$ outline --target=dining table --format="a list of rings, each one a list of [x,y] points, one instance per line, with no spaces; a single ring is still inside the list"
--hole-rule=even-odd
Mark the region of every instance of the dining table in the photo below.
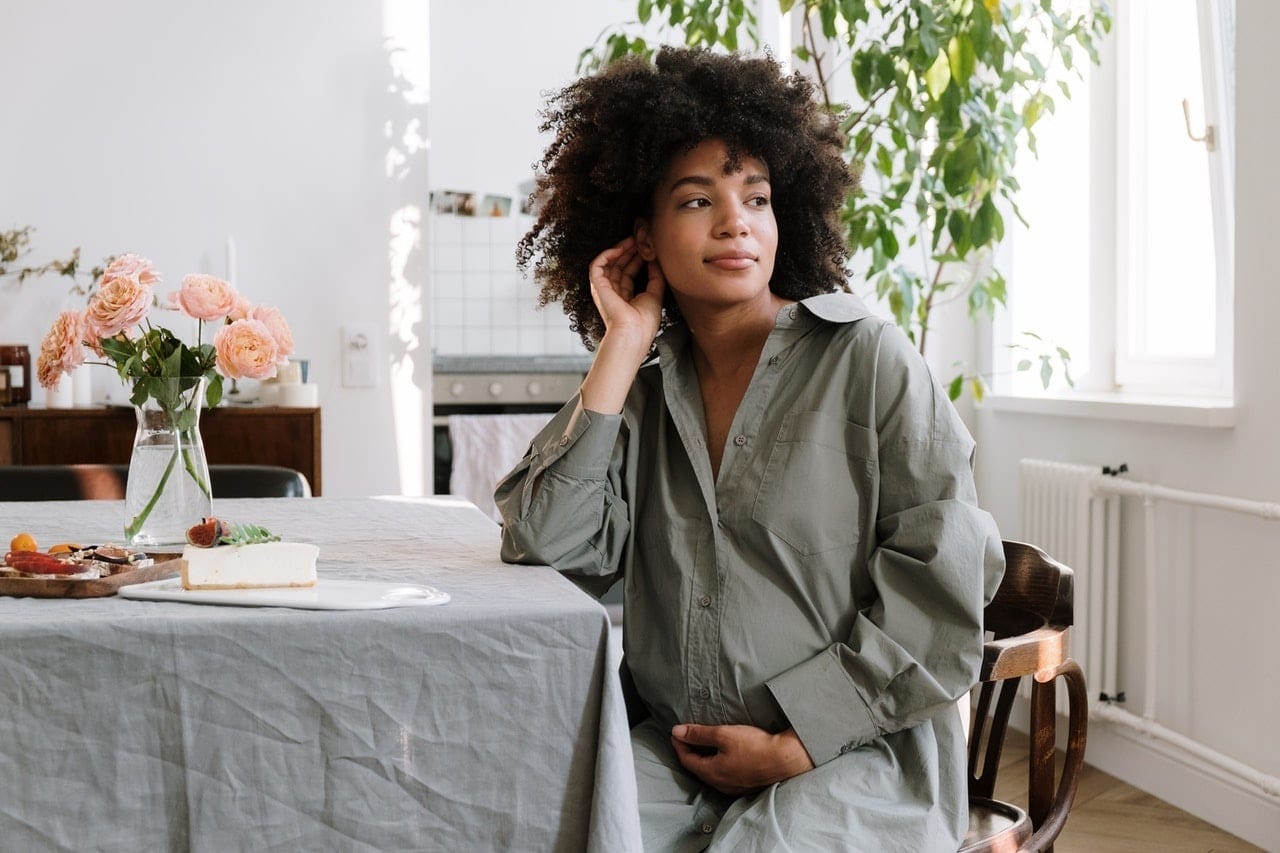
[[[214,514],[225,520],[262,525],[285,540],[317,544],[319,581],[357,579],[427,586],[448,594],[448,603],[365,610],[324,610],[128,599],[119,595],[91,598],[0,597],[0,850],[416,850],[623,851],[640,849],[636,787],[625,708],[608,649],[610,626],[605,608],[549,567],[504,564],[499,557],[500,528],[472,505],[450,497],[215,499]],[[122,542],[123,503],[118,501],[0,503],[0,538],[27,531],[41,544]]]

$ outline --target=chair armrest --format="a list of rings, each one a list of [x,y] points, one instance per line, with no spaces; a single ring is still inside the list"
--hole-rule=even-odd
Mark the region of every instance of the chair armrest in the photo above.
[[[1064,826],[1075,797],[1083,764],[1087,733],[1088,708],[1086,684],[1082,670],[1076,661],[1068,658],[1050,670],[1038,673],[1036,680],[1051,686],[1058,677],[1065,678],[1068,694],[1068,727],[1067,746],[1054,802],[1044,820],[1024,846],[1020,849],[1020,853],[1040,853],[1051,848]]]
[[[1006,638],[987,641],[984,645],[983,660],[980,673],[980,681],[997,681],[1029,675],[1059,666],[1067,657],[1068,628],[1057,626],[1046,626],[1027,633]]]

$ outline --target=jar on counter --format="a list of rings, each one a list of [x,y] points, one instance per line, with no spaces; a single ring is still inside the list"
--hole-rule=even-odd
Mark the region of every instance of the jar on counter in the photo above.
[[[26,345],[0,344],[0,370],[7,372],[7,395],[9,404],[29,403],[31,399],[31,361],[30,350]]]

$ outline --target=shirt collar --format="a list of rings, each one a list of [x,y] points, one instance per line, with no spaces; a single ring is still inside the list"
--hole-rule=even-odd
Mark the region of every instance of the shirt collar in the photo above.
[[[775,323],[776,329],[805,329],[813,323],[814,318],[831,323],[851,323],[874,315],[858,295],[844,292],[832,292],[812,296],[793,304],[785,306],[778,313]],[[664,330],[656,342],[660,362],[669,362],[680,354],[688,344],[689,332],[684,323],[679,323]]]

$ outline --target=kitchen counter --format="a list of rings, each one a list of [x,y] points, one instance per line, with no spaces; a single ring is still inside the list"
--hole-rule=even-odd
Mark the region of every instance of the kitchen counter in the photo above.
[[[533,373],[547,374],[558,373],[570,373],[585,374],[590,367],[594,358],[591,353],[578,356],[460,355],[456,356],[434,356],[433,361],[433,372],[437,374],[453,374],[476,373],[490,374]]]

